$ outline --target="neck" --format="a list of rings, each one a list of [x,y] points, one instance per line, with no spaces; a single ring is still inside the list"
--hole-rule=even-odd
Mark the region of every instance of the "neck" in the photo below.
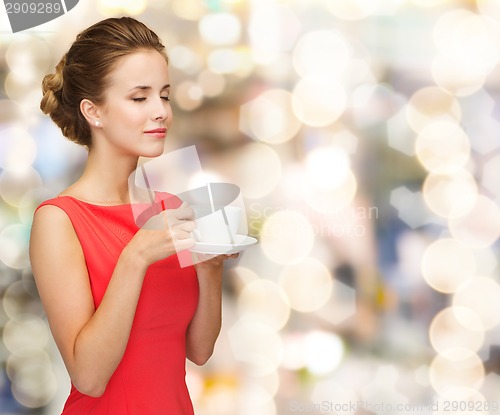
[[[130,174],[137,168],[138,157],[131,156],[127,157],[108,157],[104,152],[94,151],[90,149],[87,162],[84,172],[79,180],[88,198],[96,202],[109,203],[130,203],[128,181]]]

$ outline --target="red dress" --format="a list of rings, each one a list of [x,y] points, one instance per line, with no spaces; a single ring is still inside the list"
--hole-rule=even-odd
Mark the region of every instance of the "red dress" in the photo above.
[[[198,281],[194,266],[181,268],[177,256],[173,255],[151,265],[145,276],[125,354],[109,381],[103,396],[96,398],[82,394],[72,385],[62,415],[184,415],[194,414],[185,380],[185,365],[186,361],[185,340],[186,329],[194,314],[198,303]],[[39,206],[54,205],[62,209],[69,216],[81,244],[86,261],[95,308],[100,304],[121,251],[138,230],[130,205],[102,206],[86,203],[69,196],[61,196],[46,201]],[[171,197],[167,208],[180,206],[179,198],[175,203]]]

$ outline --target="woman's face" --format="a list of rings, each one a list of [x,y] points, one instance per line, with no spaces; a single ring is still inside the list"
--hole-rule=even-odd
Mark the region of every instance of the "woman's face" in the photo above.
[[[104,139],[120,154],[137,156],[154,157],[162,154],[164,147],[164,141],[172,121],[172,113],[169,100],[170,88],[168,66],[165,59],[158,51],[140,51],[124,57],[118,62],[114,70],[110,75],[110,84],[106,90],[104,103],[99,109],[99,115],[102,127],[98,131],[95,140]]]

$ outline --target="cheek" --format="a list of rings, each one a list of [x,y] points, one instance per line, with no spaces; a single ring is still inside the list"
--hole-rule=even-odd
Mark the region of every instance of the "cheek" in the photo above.
[[[137,125],[143,125],[147,120],[147,112],[139,106],[128,105],[122,107],[119,111],[119,115],[118,115],[122,122],[122,125],[132,126]]]

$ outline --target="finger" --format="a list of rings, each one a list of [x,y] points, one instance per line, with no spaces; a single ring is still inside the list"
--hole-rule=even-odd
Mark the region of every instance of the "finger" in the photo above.
[[[195,228],[195,223],[191,221],[182,221],[180,222],[174,226],[170,226],[169,228],[171,235],[175,235],[176,238],[180,239],[184,239],[188,236],[192,236],[191,234]]]
[[[192,238],[188,237],[188,238],[181,239],[177,239],[174,243],[175,247],[177,251],[180,251],[191,248],[192,247],[195,245],[195,240]]]
[[[186,206],[183,206],[184,204],[179,207],[180,208],[175,209],[174,216],[179,220],[186,220],[193,219],[194,217],[194,213],[193,209],[186,204]]]
[[[196,226],[194,221],[186,220],[187,221],[182,221],[176,226],[177,228],[187,232],[192,232],[195,228]]]
[[[215,254],[210,254],[196,253],[196,262],[205,262],[211,260],[212,260],[218,256]]]
[[[189,238],[192,238],[191,232],[190,231],[186,231],[178,228],[174,230],[174,232],[175,238],[173,239],[181,240]]]
[[[194,214],[191,208],[185,208],[181,211],[177,210],[167,210],[163,212],[164,216],[164,221],[167,226],[171,228],[175,227],[185,222],[191,222],[194,218]]]
[[[183,241],[189,239],[194,239],[191,233],[179,227],[174,227],[169,230],[171,240],[175,243],[178,241]]]
[[[162,217],[165,225],[171,229],[181,222],[180,221],[174,214],[172,209],[168,209],[162,212],[161,213]]]

